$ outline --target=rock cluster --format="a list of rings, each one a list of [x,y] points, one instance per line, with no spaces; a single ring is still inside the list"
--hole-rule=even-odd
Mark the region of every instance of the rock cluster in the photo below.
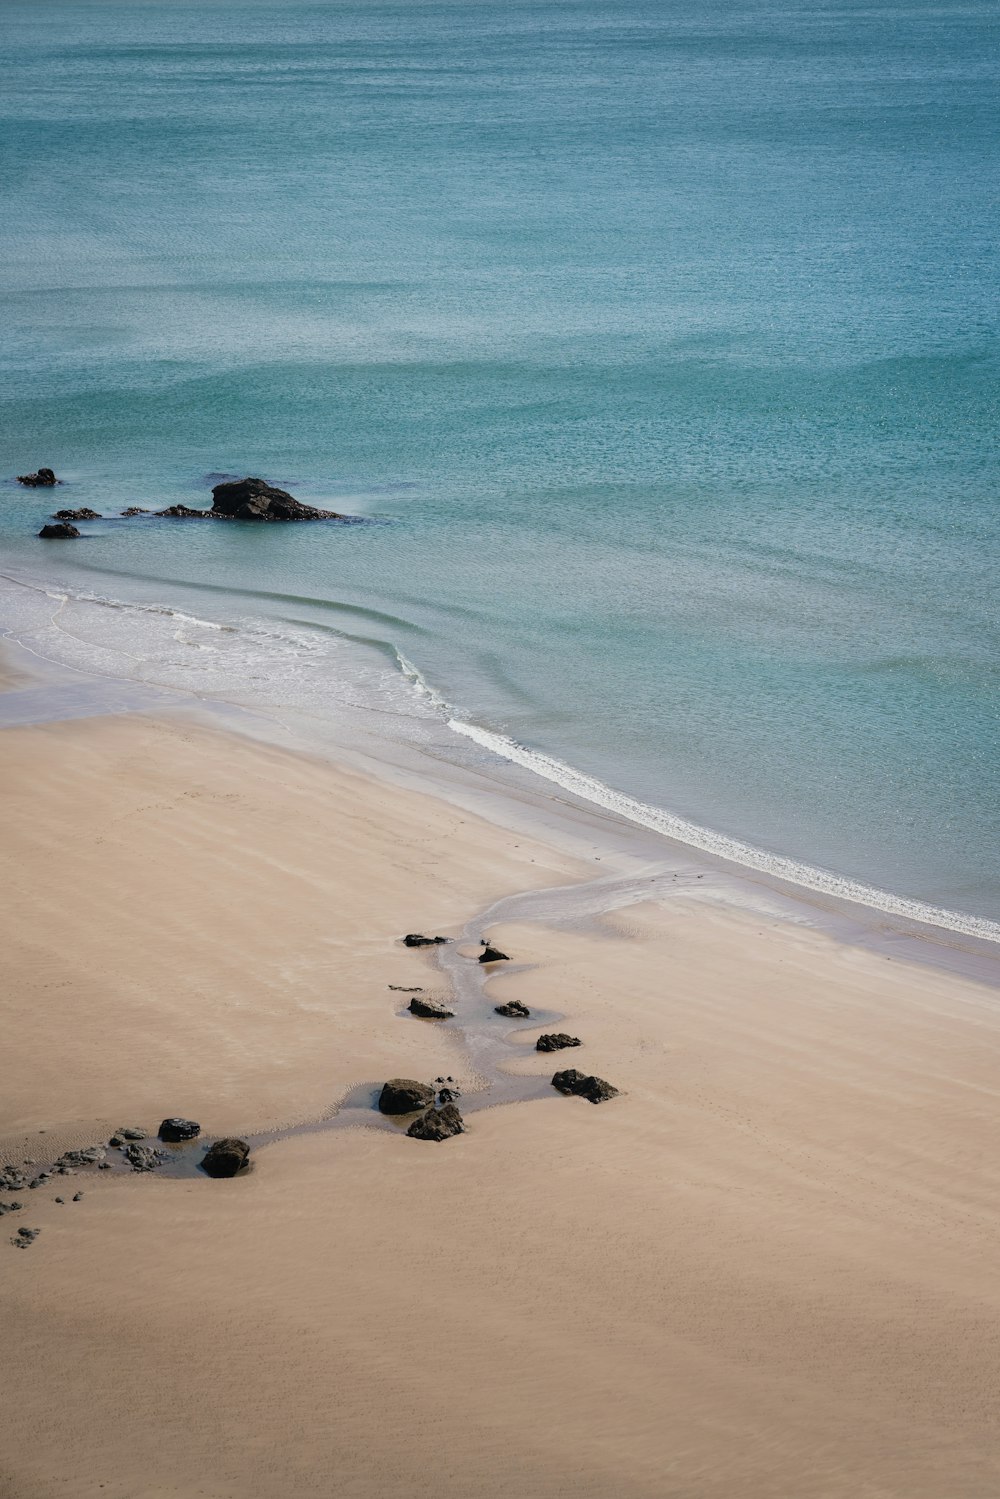
[[[287,492],[270,485],[260,478],[248,477],[243,479],[221,483],[213,487],[213,505],[209,510],[178,504],[154,513],[161,516],[198,519],[235,520],[258,522],[290,522],[332,519],[343,520],[347,518],[338,513],[303,504]]]
[[[34,1242],[41,1230],[37,1228],[20,1227],[17,1231],[15,1236],[11,1239],[11,1243],[16,1247],[21,1248],[27,1248]]]
[[[536,1042],[536,1050],[540,1052],[550,1052],[573,1047],[577,1047],[582,1044],[580,1039],[564,1033],[547,1033],[539,1036]]]
[[[58,521],[97,520],[103,518],[100,514],[87,507],[76,509],[62,509],[54,513],[53,519]]]
[[[50,468],[42,467],[36,473],[17,476],[17,483],[27,487],[52,487],[62,482],[57,479],[54,473]]]
[[[249,1164],[250,1148],[245,1140],[234,1138],[223,1138],[213,1143],[205,1155],[201,1163],[202,1169],[212,1178],[230,1178],[235,1176]]]
[[[130,1164],[134,1172],[151,1172],[170,1158],[167,1152],[152,1147],[130,1142],[123,1151],[123,1156]]]
[[[555,1074],[552,1079],[552,1086],[562,1093],[568,1095],[580,1096],[595,1104],[618,1096],[619,1090],[604,1080],[592,1075],[586,1075],[575,1069],[566,1069]]]

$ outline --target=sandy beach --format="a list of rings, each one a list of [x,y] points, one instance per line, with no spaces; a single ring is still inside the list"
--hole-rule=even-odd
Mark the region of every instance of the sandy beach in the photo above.
[[[543,1078],[567,1064],[609,1079],[622,1095],[598,1107],[556,1094],[470,1113],[466,1134],[438,1145],[367,1129],[294,1135],[256,1152],[252,1172],[231,1182],[87,1173],[83,1201],[57,1204],[58,1180],[31,1193],[0,1234],[5,1313],[3,1499],[295,1499],[375,1499],[427,1490],[444,1499],[735,1499],[987,1499],[1000,1487],[997,1235],[1000,1228],[1000,1009],[994,987],[834,941],[812,926],[728,908],[688,888],[577,929],[521,922],[489,930],[518,967],[490,978],[486,996],[556,1012],[584,1045],[555,1059],[534,1053],[535,1029],[518,1034],[507,1067]],[[409,930],[454,935],[501,896],[593,878],[593,871],[562,852],[436,800],[172,716],[118,715],[0,732],[5,897],[0,914],[7,972],[0,1157],[45,1159],[125,1125],[186,1114],[213,1134],[250,1134],[318,1119],[358,1083],[451,1073],[474,1089],[458,1031],[412,1021],[391,984],[448,993],[432,955],[400,944]],[[43,1230],[24,1254],[6,1242],[20,1220]]]

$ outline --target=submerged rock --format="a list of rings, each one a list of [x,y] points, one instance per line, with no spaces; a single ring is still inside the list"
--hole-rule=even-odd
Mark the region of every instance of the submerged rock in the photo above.
[[[206,1153],[201,1163],[203,1169],[211,1178],[232,1178],[247,1166],[250,1154],[250,1147],[246,1141],[235,1138],[225,1138],[215,1142]]]
[[[75,526],[68,522],[45,523],[37,535],[41,538],[48,539],[79,538],[81,533]]]
[[[33,474],[17,476],[17,483],[27,487],[52,487],[61,483],[50,468],[43,467]]]
[[[415,997],[411,999],[408,1009],[413,1014],[421,1018],[438,1019],[452,1018],[455,1012],[445,1006],[442,1002],[431,999],[426,999]]]
[[[586,1075],[573,1068],[555,1073],[552,1079],[552,1086],[562,1093],[568,1095],[580,1096],[596,1104],[619,1095],[619,1090],[604,1080],[592,1075]]]
[[[394,1078],[386,1082],[381,1091],[378,1102],[380,1112],[387,1115],[401,1115],[425,1109],[435,1102],[435,1089],[428,1085],[411,1079]]]
[[[194,1139],[199,1135],[201,1127],[199,1123],[191,1120],[177,1117],[163,1119],[160,1125],[158,1133],[160,1139],[166,1142],[175,1143]]]
[[[577,1047],[582,1044],[580,1039],[564,1033],[547,1033],[539,1036],[536,1042],[536,1050],[540,1052],[551,1052],[573,1047]]]
[[[77,509],[63,509],[55,513],[53,518],[60,521],[95,520],[103,518],[100,514],[88,507]]]
[[[530,1018],[530,1008],[519,1000],[513,1000],[501,1005],[495,1006],[495,1013],[508,1018]]]
[[[170,1158],[167,1152],[133,1142],[124,1148],[123,1155],[135,1172],[148,1172],[154,1170]]]
[[[485,943],[484,950],[478,957],[478,961],[483,964],[501,961],[509,961],[509,957],[501,951]]]
[[[402,940],[407,947],[413,948],[444,944],[450,941],[448,937],[440,936],[429,937],[419,934],[407,934]]]
[[[464,1131],[464,1123],[458,1108],[452,1103],[446,1103],[444,1107],[437,1109],[430,1109],[411,1124],[406,1133],[409,1138],[433,1141],[442,1141]]]

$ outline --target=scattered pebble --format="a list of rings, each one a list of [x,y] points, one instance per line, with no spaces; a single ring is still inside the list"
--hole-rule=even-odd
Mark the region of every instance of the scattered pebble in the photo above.
[[[79,1202],[83,1197],[83,1192],[76,1192],[72,1200],[75,1202]]]

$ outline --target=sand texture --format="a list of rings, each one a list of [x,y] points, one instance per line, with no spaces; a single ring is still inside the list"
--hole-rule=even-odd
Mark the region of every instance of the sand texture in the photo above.
[[[4,1325],[0,1494],[6,1499],[333,1499],[424,1493],[456,1499],[984,1499],[1000,1491],[1000,1275],[1000,1014],[994,989],[842,945],[806,927],[727,910],[686,890],[670,901],[634,907],[585,931],[507,924],[489,932],[520,966],[488,980],[488,1005],[516,996],[554,1013],[585,1045],[548,1058],[531,1050],[538,1028],[521,1031],[510,1067],[546,1076],[564,1065],[598,1073],[624,1091],[605,1105],[552,1096],[470,1114],[468,1133],[438,1146],[365,1130],[295,1136],[258,1152],[251,1174],[230,1182],[88,1175],[83,1202],[55,1205],[56,1185],[34,1192],[22,1218],[43,1229],[27,1253],[8,1248],[11,1215],[0,1224]],[[389,983],[439,985],[433,958],[398,944],[408,929],[452,933],[502,894],[585,877],[566,857],[432,800],[183,722],[124,717],[7,731],[0,736],[5,894],[0,920],[7,967],[0,1133],[8,1151],[102,1138],[114,1125],[188,1113],[219,1134],[317,1117],[352,1084],[397,1075],[426,1079],[464,1066],[455,1033],[405,1018]]]

